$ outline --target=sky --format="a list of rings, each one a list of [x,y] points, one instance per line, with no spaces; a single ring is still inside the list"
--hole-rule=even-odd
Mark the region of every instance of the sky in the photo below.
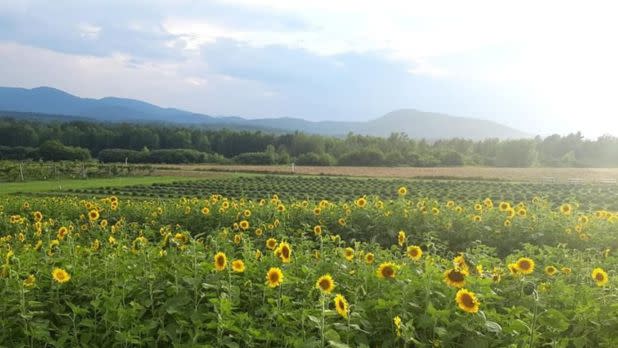
[[[174,107],[216,116],[271,117],[296,117],[311,120],[371,120],[397,109],[407,108],[496,121],[533,134],[565,134],[578,131],[591,138],[606,134],[618,135],[618,57],[616,7],[611,1],[469,1],[233,0],[48,1],[28,0],[0,0],[0,86],[30,87],[51,86],[82,97],[99,98],[109,96],[139,99],[165,107]]]

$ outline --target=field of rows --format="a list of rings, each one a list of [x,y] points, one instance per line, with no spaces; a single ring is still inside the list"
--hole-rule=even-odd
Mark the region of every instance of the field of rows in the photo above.
[[[428,198],[443,200],[451,199],[463,202],[477,202],[487,198],[517,202],[528,201],[536,196],[545,199],[554,205],[567,201],[578,202],[586,209],[605,209],[618,210],[618,184],[567,184],[520,182],[436,180],[372,179],[317,176],[286,176],[282,175],[260,176],[256,175],[192,181],[187,181],[159,184],[128,186],[120,188],[108,187],[70,190],[55,194],[78,194],[86,197],[114,195],[126,197],[168,198],[191,197],[205,198],[213,194],[220,194],[227,197],[258,199],[277,193],[281,199],[288,200],[299,199],[318,200],[327,199],[336,201],[341,200],[351,200],[363,195],[376,195],[386,200],[397,196],[396,189],[401,186],[410,187],[409,197]]]
[[[433,178],[472,179],[523,181],[539,182],[545,179],[552,179],[558,182],[567,182],[571,179],[577,178],[590,183],[612,180],[618,180],[618,168],[541,168],[537,167],[525,168],[479,167],[384,167],[332,166],[328,167],[322,166],[295,166],[293,171],[291,165],[234,165],[200,164],[174,165],[157,164],[155,169],[159,172],[182,172],[192,176],[196,173],[208,171],[242,173],[242,172],[270,174],[291,174],[341,176],[398,178]]]
[[[157,195],[169,188],[172,194],[199,198],[137,199],[113,196],[95,198],[10,196],[0,199],[0,345],[12,347],[120,346],[283,347],[618,347],[618,313],[616,212],[584,209],[572,200],[549,202],[537,196],[515,201],[485,198],[480,186],[457,184],[442,189],[439,182],[417,182],[431,199],[418,198],[419,186],[396,187],[397,182],[373,180],[360,184],[355,180],[323,178],[304,179],[277,177],[257,179],[249,178],[146,188]],[[534,188],[518,185],[507,191],[498,183],[490,197],[500,195],[535,194]],[[332,199],[320,200],[290,198],[326,194],[322,186],[331,190]],[[247,199],[273,190],[282,193],[251,200]],[[566,189],[555,198],[575,195]],[[233,195],[206,194],[211,191]]]

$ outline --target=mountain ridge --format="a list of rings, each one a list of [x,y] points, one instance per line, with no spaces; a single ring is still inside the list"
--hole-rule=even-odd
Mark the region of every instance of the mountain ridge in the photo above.
[[[305,133],[338,136],[351,133],[386,137],[393,133],[405,133],[411,138],[439,139],[454,138],[482,139],[487,138],[527,138],[531,135],[493,121],[466,117],[453,116],[434,112],[426,112],[413,109],[397,109],[378,118],[367,121],[312,121],[291,117],[248,119],[237,116],[218,117],[172,108],[165,108],[140,100],[110,96],[98,99],[82,98],[52,87],[43,86],[30,89],[9,87],[0,87],[0,110],[10,112],[73,116],[91,119],[102,122],[159,122],[198,125],[219,128],[235,128],[263,130],[279,130],[283,132],[301,131]]]

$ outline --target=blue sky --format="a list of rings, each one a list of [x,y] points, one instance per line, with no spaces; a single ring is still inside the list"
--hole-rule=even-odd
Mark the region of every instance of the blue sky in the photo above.
[[[403,107],[494,120],[534,134],[566,133],[580,130],[590,138],[606,133],[618,135],[618,108],[615,104],[618,54],[614,36],[618,26],[612,17],[616,10],[612,2],[596,2],[586,5],[552,1],[537,2],[455,1],[297,1],[264,0],[160,1],[21,1],[0,1],[0,85],[28,87],[53,86],[83,97],[115,96],[140,99],[162,106],[174,107],[215,115],[237,115],[245,117],[297,117],[313,120],[369,120]]]

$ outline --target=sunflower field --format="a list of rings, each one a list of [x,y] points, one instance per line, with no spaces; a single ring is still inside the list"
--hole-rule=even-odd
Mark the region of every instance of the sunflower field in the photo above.
[[[227,198],[217,194],[204,198],[131,200],[114,196],[87,200],[77,197],[0,197],[0,345],[10,347],[130,347],[488,347],[618,347],[618,293],[615,275],[618,264],[616,231],[618,214],[605,210],[585,211],[575,202],[564,202],[557,207],[538,197],[523,202],[495,201],[489,198],[470,202],[416,198],[407,187],[398,187],[390,199],[360,195],[351,200],[285,200],[276,195],[263,199]]]
[[[495,201],[529,201],[536,196],[545,199],[551,204],[560,204],[564,201],[571,200],[579,202],[582,209],[607,209],[618,210],[618,202],[615,198],[618,193],[618,186],[614,184],[592,183],[583,183],[579,184],[469,180],[399,179],[290,175],[231,175],[214,178],[147,185],[133,185],[121,187],[107,187],[76,189],[70,189],[63,191],[43,192],[42,195],[75,195],[88,198],[95,196],[115,196],[129,198],[161,198],[208,197],[214,192],[230,198],[259,200],[276,192],[282,200],[321,200],[325,199],[334,201],[345,200],[352,201],[363,195],[373,195],[388,199],[398,198],[397,189],[401,187],[415,187],[407,196],[414,199],[429,198],[443,200],[455,200],[462,204],[490,198]]]

